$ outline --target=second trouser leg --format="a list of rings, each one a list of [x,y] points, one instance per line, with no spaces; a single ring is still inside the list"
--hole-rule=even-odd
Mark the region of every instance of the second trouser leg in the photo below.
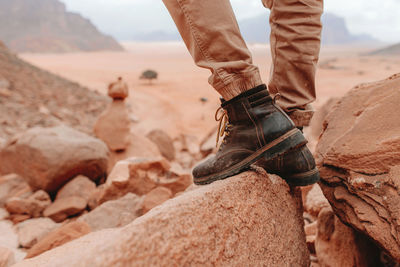
[[[252,62],[251,54],[246,45],[242,37],[234,14],[229,0],[163,0],[173,19],[189,51],[197,65],[204,68],[210,69],[212,73],[209,78],[209,82],[221,95],[225,100],[229,100],[243,92],[262,84],[258,68]]]
[[[316,97],[315,86],[315,76],[317,64],[319,56],[322,25],[320,19],[323,12],[323,0],[263,0],[264,6],[268,7],[271,11],[270,18],[271,31],[270,42],[273,61],[271,71],[270,80],[268,85],[270,92],[274,94],[279,93],[282,97],[279,102],[282,108],[289,113],[297,125],[302,126],[307,125],[312,116],[312,111],[309,111],[307,105],[314,101]]]

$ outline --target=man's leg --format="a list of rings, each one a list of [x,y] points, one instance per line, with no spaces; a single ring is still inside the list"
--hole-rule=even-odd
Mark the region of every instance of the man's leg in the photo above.
[[[251,55],[242,37],[234,14],[229,0],[162,0],[169,11],[176,24],[179,31],[186,45],[196,64],[201,67],[210,69],[212,74],[209,79],[209,83],[218,91],[225,100],[229,100],[243,92],[262,84],[258,68],[253,64]]]
[[[270,19],[271,30],[270,43],[272,55],[272,63],[270,79],[268,86],[270,92],[273,94],[279,93],[281,97],[278,104],[288,113],[298,126],[304,126],[308,125],[313,113],[308,104],[314,101],[316,97],[315,86],[315,74],[319,56],[322,25],[320,19],[323,12],[323,0],[262,0],[264,5],[271,10]]]
[[[199,184],[207,184],[236,174],[246,169],[252,164],[261,159],[269,161],[296,148],[304,146],[306,141],[303,135],[295,126],[291,119],[280,108],[276,106],[266,87],[261,81],[258,68],[252,64],[251,56],[240,33],[236,20],[229,1],[225,0],[163,0],[174,20],[188,49],[198,66],[210,69],[212,73],[209,82],[223,97],[221,108],[220,130],[225,136],[221,145],[216,155],[201,163],[193,169],[194,183]],[[307,180],[306,184],[315,183],[319,176],[312,179]]]

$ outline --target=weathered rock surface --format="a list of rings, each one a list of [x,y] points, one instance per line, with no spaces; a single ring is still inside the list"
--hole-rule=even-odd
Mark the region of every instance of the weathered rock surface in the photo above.
[[[21,246],[25,248],[29,248],[36,244],[36,243],[50,232],[54,230],[59,225],[48,218],[37,218],[35,219],[31,219],[18,224],[16,227],[18,235],[18,239]]]
[[[25,214],[30,216],[36,218],[41,216],[43,211],[51,204],[51,200],[49,195],[44,190],[39,190],[27,198],[14,197],[7,200],[5,206],[8,212],[12,214]]]
[[[26,258],[31,258],[41,254],[46,251],[62,245],[71,241],[87,234],[91,231],[90,227],[84,222],[79,222],[75,221],[75,222],[68,223],[53,231],[48,234],[44,237],[29,250]]]
[[[143,202],[143,198],[131,193],[128,193],[123,197],[116,200],[107,201],[90,212],[79,217],[78,221],[82,221],[88,224],[92,230],[92,231],[96,231],[107,228],[111,228],[124,226],[130,223],[141,215],[142,208]]]
[[[345,225],[338,219],[330,208],[324,208],[320,213],[318,217],[318,228],[317,237],[315,241],[315,248],[320,266],[355,266],[360,267],[377,266],[381,266],[380,261],[380,253],[376,246],[364,236]]]
[[[18,197],[27,196],[31,193],[31,189],[27,182],[20,176],[16,174],[9,174],[0,177],[0,206],[3,206],[7,200],[8,199],[12,197]]]
[[[143,203],[143,213],[146,213],[153,208],[161,204],[169,199],[173,196],[173,194],[171,190],[165,187],[157,187],[145,195]]]
[[[8,221],[0,221],[0,247],[6,248],[11,250],[13,253],[15,260],[18,261],[22,260],[25,256],[26,254],[27,253],[17,248],[19,247],[18,236],[12,223]]]
[[[58,192],[56,197],[56,201],[63,198],[74,197],[72,196],[80,197],[86,200],[87,201],[89,200],[90,196],[94,191],[96,188],[96,184],[91,180],[85,176],[81,175],[79,175],[73,179],[62,187]]]
[[[208,265],[229,266],[309,266],[309,258],[304,235],[300,193],[291,194],[289,188],[284,181],[276,176],[268,175],[261,172],[249,172],[187,192],[162,204],[123,228],[108,229],[92,233],[28,260],[23,261],[15,266],[49,266],[53,267],[69,265],[74,266],[200,266]]]
[[[139,195],[144,195],[159,186],[162,186],[170,189],[173,194],[183,191],[193,182],[190,174],[171,166],[167,160],[163,158],[130,158],[118,163],[111,172],[107,179],[105,188],[100,199],[100,203],[113,199],[116,199],[124,195],[129,192]]]
[[[341,99],[332,112],[326,117],[324,130],[317,148],[318,163],[322,179],[320,184],[325,195],[331,204],[337,216],[345,223],[368,236],[384,249],[396,260],[400,262],[400,120],[397,112],[400,101],[400,73],[385,80],[355,87]]]
[[[147,134],[147,138],[151,140],[154,144],[155,143],[160,151],[161,155],[163,156],[170,161],[173,161],[175,158],[175,148],[173,144],[173,141],[169,135],[162,130],[160,129],[156,129],[151,131],[151,132]]]
[[[71,179],[80,174],[84,175],[94,180],[98,179],[106,174],[108,159],[108,150],[105,144],[99,140],[65,126],[56,126],[58,127],[46,128],[36,127],[16,136],[7,143],[6,147],[0,151],[0,173],[16,173],[22,176],[34,189],[42,189],[48,192],[54,192]]]
[[[113,100],[103,113],[100,116],[95,124],[94,129],[95,135],[106,143],[110,150],[114,151],[118,151],[127,149],[129,145],[130,139],[130,122],[128,110],[124,101],[122,100]]]
[[[14,254],[12,250],[8,248],[2,247],[0,245],[0,267],[8,267],[12,266],[15,262]]]
[[[57,222],[61,222],[63,221],[70,216],[76,215],[77,214],[81,212],[86,208],[87,204],[87,200],[83,199],[85,198],[74,196],[70,196],[72,197],[66,197],[58,199],[49,206],[44,210],[43,215],[50,218],[54,221]]]
[[[9,215],[9,214],[6,209],[2,208],[0,208],[0,220],[2,220],[6,219]]]

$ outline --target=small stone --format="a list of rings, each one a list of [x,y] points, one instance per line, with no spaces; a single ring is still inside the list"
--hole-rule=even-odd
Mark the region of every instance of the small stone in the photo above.
[[[147,134],[147,138],[149,138],[152,142],[156,144],[162,155],[163,156],[167,159],[171,161],[175,159],[175,149],[173,143],[173,141],[169,135],[162,130],[160,129],[156,129]]]
[[[0,221],[5,219],[9,217],[9,215],[10,215],[6,209],[2,208],[0,208]]]
[[[83,211],[86,207],[87,206],[87,202],[84,198],[78,197],[66,197],[57,200],[54,202],[44,210],[43,215],[50,218],[54,221],[57,222],[61,222],[63,221],[70,216],[78,214]]]
[[[122,77],[118,77],[118,80],[115,82],[109,84],[108,89],[108,94],[111,98],[116,99],[122,100],[129,96],[129,89],[127,85],[123,80]]]
[[[81,175],[79,175],[73,179],[61,188],[58,192],[56,198],[56,200],[64,198],[76,196],[77,197],[81,197],[88,201],[90,196],[96,188],[96,184],[91,180],[85,176]]]
[[[82,221],[87,223],[91,227],[92,231],[96,231],[107,228],[121,227],[131,222],[140,216],[142,208],[143,198],[131,193],[129,193],[124,196],[116,200],[107,201],[90,212],[79,217],[78,221]]]
[[[330,207],[330,205],[328,201],[324,195],[319,185],[318,184],[314,184],[312,188],[308,193],[306,199],[306,201],[304,207],[307,212],[316,217],[317,217],[319,213],[322,209],[326,207]]]
[[[12,214],[26,214],[32,217],[36,218],[41,216],[43,211],[51,204],[51,200],[49,195],[43,190],[39,190],[32,195],[25,199],[17,197],[11,198],[4,204],[8,212]]]
[[[20,245],[25,248],[30,248],[46,235],[57,227],[58,227],[58,224],[47,218],[37,218],[35,219],[31,219],[23,222],[16,225],[17,232]]]
[[[34,257],[54,248],[62,245],[71,241],[87,234],[91,231],[89,225],[84,222],[79,221],[75,221],[64,225],[54,230],[48,234],[44,237],[29,250],[26,258],[30,258]]]
[[[28,196],[30,195],[32,191],[30,187],[26,181],[20,176],[16,174],[7,174],[9,175],[0,176],[0,206],[4,205],[7,200],[8,199],[12,197],[23,197]]]

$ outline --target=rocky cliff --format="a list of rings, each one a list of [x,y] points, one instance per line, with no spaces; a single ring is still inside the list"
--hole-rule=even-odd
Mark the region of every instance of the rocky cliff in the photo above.
[[[112,37],[102,34],[98,30],[90,21],[75,13],[67,12],[64,4],[57,0],[0,0],[0,37],[10,49],[19,52],[59,52],[82,51],[109,50],[124,50]]]

